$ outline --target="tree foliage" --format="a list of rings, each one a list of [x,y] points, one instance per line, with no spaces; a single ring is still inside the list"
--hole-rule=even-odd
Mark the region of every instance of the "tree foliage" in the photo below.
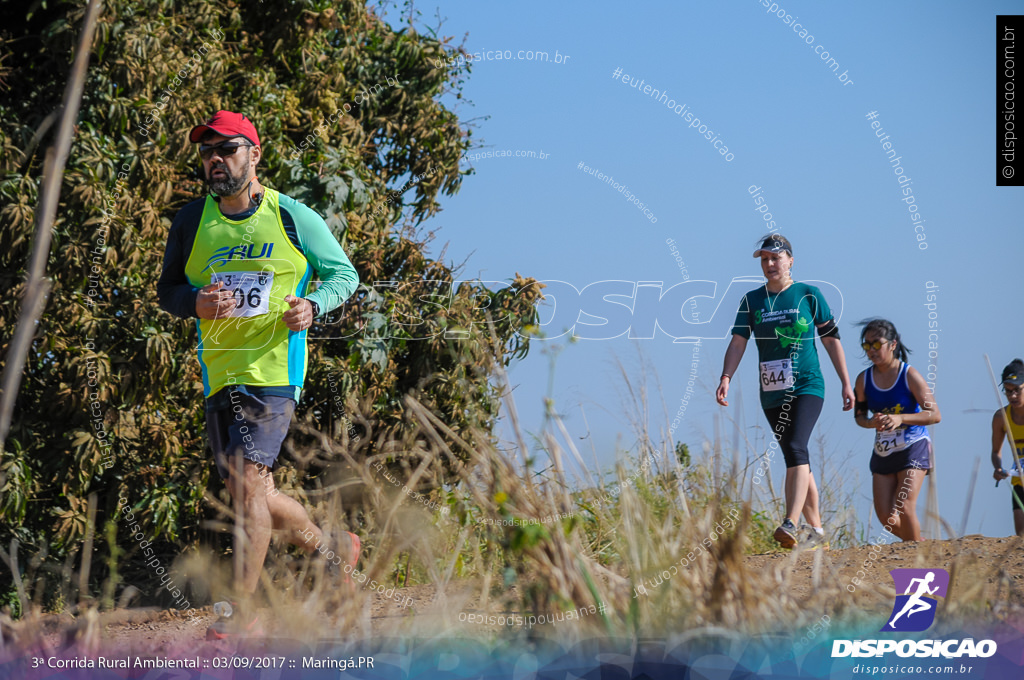
[[[517,332],[535,322],[539,285],[517,274],[506,288],[459,283],[453,267],[429,256],[420,224],[438,213],[438,197],[457,193],[463,177],[458,161],[471,142],[471,132],[442,101],[456,97],[463,72],[433,67],[455,48],[410,26],[396,31],[358,0],[264,0],[258,4],[216,0],[108,0],[101,16],[74,142],[63,182],[48,271],[54,285],[26,369],[6,450],[0,453],[0,540],[46,545],[60,557],[84,537],[88,495],[98,493],[100,522],[116,514],[118,497],[134,507],[147,537],[177,551],[195,542],[213,465],[205,452],[205,423],[194,325],[159,310],[155,290],[170,222],[177,209],[205,192],[187,130],[220,108],[245,112],[258,126],[264,153],[260,181],[310,205],[324,216],[365,282],[351,301],[311,332],[308,388],[296,413],[361,457],[414,458],[434,447],[404,411],[402,398],[411,393],[462,438],[487,437],[498,411],[488,351],[504,364],[527,353],[527,340]],[[51,142],[85,1],[31,3],[0,28],[0,285],[7,293],[0,302],[0,342],[9,345],[20,308],[45,151]],[[484,323],[485,311],[493,320],[494,336]]]

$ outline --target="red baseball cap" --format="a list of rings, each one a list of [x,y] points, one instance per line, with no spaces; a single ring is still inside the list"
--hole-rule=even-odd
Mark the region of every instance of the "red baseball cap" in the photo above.
[[[243,114],[222,110],[216,113],[203,123],[192,128],[189,134],[189,141],[196,144],[208,130],[225,137],[242,136],[258,147],[260,143],[256,129],[250,120]]]

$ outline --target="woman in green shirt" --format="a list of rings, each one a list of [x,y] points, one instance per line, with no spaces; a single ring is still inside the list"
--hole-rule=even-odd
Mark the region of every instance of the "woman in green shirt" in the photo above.
[[[774,438],[770,443],[767,460],[771,460],[776,448],[782,449],[787,468],[785,487],[786,517],[773,536],[785,548],[794,548],[800,539],[813,545],[823,542],[817,487],[809,465],[808,440],[823,406],[824,384],[814,340],[815,327],[842,384],[843,410],[850,410],[854,403],[854,393],[848,374],[837,327],[827,303],[817,287],[792,281],[790,271],[794,260],[790,241],[779,234],[767,234],[752,256],[760,259],[766,285],[748,292],[742,300],[732,332],[732,339],[725,355],[723,373],[715,396],[719,404],[726,407],[730,381],[741,360],[752,330],[757,344],[760,366],[760,399]],[[798,538],[797,525],[801,512],[809,525],[804,536]],[[754,483],[758,485],[767,468],[764,464],[755,474]]]

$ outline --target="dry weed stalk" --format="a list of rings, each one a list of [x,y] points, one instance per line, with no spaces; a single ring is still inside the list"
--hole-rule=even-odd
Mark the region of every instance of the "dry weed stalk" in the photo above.
[[[459,433],[410,393],[403,403],[410,425],[404,440],[374,444],[375,455],[367,456],[372,436],[337,439],[310,429],[314,443],[295,458],[330,464],[319,489],[297,488],[297,472],[280,485],[312,504],[312,519],[330,532],[353,528],[343,519],[358,516],[365,549],[360,572],[389,587],[407,585],[412,565],[430,585],[430,595],[386,622],[388,635],[497,634],[487,627],[468,630],[456,620],[460,609],[539,616],[604,605],[604,613],[548,628],[552,635],[578,638],[595,635],[673,635],[685,630],[692,639],[776,632],[780,625],[795,631],[826,614],[853,625],[892,604],[892,586],[879,580],[861,585],[855,598],[847,594],[851,565],[834,553],[797,551],[773,560],[764,568],[752,568],[749,553],[759,510],[743,498],[752,496],[751,465],[741,466],[742,453],[709,442],[708,457],[684,467],[670,440],[655,445],[647,429],[639,426],[635,451],[652,464],[633,471],[622,460],[610,480],[585,464],[560,416],[549,407],[547,428],[538,438],[548,465],[528,446],[503,369],[492,366],[514,434],[514,446],[469,444],[488,440],[479,432]],[[367,613],[376,596],[365,587],[340,588],[323,573],[323,561],[292,559],[273,549],[262,580],[275,617],[274,628],[299,639],[327,635],[350,639],[374,634]],[[960,583],[966,573],[978,573],[977,558],[949,553],[949,543],[924,543],[912,551],[898,545],[882,549],[885,556],[913,557],[905,566],[929,567],[948,563],[956,594],[943,603],[943,620],[959,623],[978,613],[983,584]],[[0,646],[23,643],[41,609],[28,601],[32,587],[21,580],[15,544],[5,557],[27,617],[17,624],[0,617]],[[175,565],[193,576],[193,590],[213,590],[230,582],[226,561],[192,555]],[[72,638],[79,645],[95,646],[99,637],[94,608],[84,609]],[[406,490],[426,490],[452,514],[431,511]],[[647,397],[642,388],[629,391],[641,404],[633,412],[638,422],[648,420]],[[794,586],[797,569],[810,569],[810,587],[798,593]],[[577,465],[588,486],[574,489],[568,479]],[[231,521],[233,509],[210,495],[206,499]],[[442,483],[441,464],[458,473],[457,483]],[[1012,580],[998,572],[1000,592],[1012,593]],[[379,472],[385,462],[400,478],[397,485]],[[570,520],[544,523],[545,517],[572,512]],[[736,430],[734,442],[746,441],[749,458],[754,446]],[[1020,549],[1020,538],[1007,546],[1007,556]],[[735,523],[720,532],[728,516]]]

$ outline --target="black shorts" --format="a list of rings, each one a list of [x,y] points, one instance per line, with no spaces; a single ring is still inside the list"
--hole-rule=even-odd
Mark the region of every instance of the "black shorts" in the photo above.
[[[230,401],[216,400],[225,404],[211,408],[208,400],[206,414],[208,435],[218,471],[222,479],[226,479],[234,456],[241,455],[244,459],[262,464],[272,469],[280,452],[281,445],[287,435],[296,404],[294,399],[278,396],[255,397],[232,387],[226,387]]]
[[[903,470],[912,468],[926,470],[931,470],[931,459],[930,454],[931,448],[929,439],[923,438],[914,442],[902,450],[883,457],[873,452],[870,459],[869,467],[872,474],[895,474]]]
[[[803,465],[809,465],[809,457],[808,444],[811,432],[819,416],[823,406],[823,399],[815,395],[797,395],[789,401],[777,407],[763,409],[770,425],[770,433],[774,434],[783,453],[787,468]]]
[[[1014,499],[1014,494],[1020,499],[1021,503],[1024,503],[1024,488],[1020,485],[1011,484],[1012,491],[1011,496],[1011,500],[1012,506],[1014,510],[1020,510],[1020,507]]]

